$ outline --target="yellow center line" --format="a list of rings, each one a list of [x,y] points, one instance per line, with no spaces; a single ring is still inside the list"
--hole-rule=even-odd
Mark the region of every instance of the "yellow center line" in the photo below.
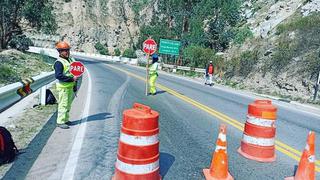
[[[184,101],[189,103],[206,112],[222,121],[227,123],[231,125],[237,129],[241,131],[243,131],[244,127],[244,124],[230,117],[215,110],[196,101],[171,89],[167,87],[157,83],[157,87],[179,98]],[[299,162],[300,160],[301,152],[286,144],[278,140],[275,140],[275,144],[276,149],[291,158]],[[140,76],[137,75],[111,65],[106,65],[108,66],[128,74],[129,75],[145,82],[146,80]],[[315,162],[316,166],[316,171],[320,173],[320,161],[318,160]]]

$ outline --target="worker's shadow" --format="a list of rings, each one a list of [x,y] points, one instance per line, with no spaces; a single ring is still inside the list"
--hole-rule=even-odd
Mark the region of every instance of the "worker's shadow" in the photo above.
[[[157,90],[156,95],[166,93],[166,91],[158,91]]]
[[[175,160],[175,157],[170,154],[162,152],[160,152],[160,174],[162,177],[163,180],[165,176],[166,175],[170,168],[173,164]]]
[[[92,115],[82,119],[74,121],[70,121],[70,124],[68,125],[72,126],[80,124],[84,122],[97,121],[101,121],[111,118],[115,117],[110,113],[100,113],[98,114]]]

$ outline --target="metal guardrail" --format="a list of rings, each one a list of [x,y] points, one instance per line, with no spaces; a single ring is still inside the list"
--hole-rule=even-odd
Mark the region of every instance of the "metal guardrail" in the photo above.
[[[54,73],[55,72],[51,72],[47,73],[44,73],[40,75],[36,76],[32,78],[32,82],[28,83],[19,82],[8,85],[0,88],[0,112],[4,111],[5,110],[14,104],[30,94],[36,91],[43,86],[44,86],[50,83],[55,80]]]
[[[21,82],[14,83],[0,88],[0,112],[2,112],[24,98],[25,97],[41,88],[42,87],[54,81],[55,79],[54,75],[54,71],[51,72],[43,73],[34,77],[24,80]],[[30,52],[41,54],[42,53],[49,56],[53,57],[57,57],[54,51],[46,51],[41,48],[35,48],[31,47],[29,51]]]

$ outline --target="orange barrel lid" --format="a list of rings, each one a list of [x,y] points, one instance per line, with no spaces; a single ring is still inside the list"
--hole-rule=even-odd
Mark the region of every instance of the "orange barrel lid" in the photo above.
[[[273,106],[271,100],[255,100],[253,103],[249,104],[248,109],[248,115],[258,117],[256,118],[260,118],[267,119],[276,120],[277,116],[277,107]]]
[[[130,135],[143,136],[149,136],[154,135],[159,133],[159,124],[158,126],[159,113],[153,110],[148,106],[142,104],[136,103],[135,102],[132,109],[128,109],[123,112],[122,132]]]

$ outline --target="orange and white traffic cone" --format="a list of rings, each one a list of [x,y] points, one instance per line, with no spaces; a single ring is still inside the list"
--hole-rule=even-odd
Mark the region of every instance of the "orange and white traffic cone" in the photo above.
[[[304,150],[300,160],[298,168],[294,177],[289,177],[284,179],[287,180],[315,180],[315,133],[312,131],[310,131],[307,140],[307,144]]]
[[[213,156],[211,164],[210,169],[203,169],[203,172],[205,176],[206,180],[232,180],[234,179],[230,174],[228,171],[228,163],[227,150],[226,131],[226,125],[222,124],[221,126],[220,124],[220,130],[216,144],[215,153],[214,151]]]

